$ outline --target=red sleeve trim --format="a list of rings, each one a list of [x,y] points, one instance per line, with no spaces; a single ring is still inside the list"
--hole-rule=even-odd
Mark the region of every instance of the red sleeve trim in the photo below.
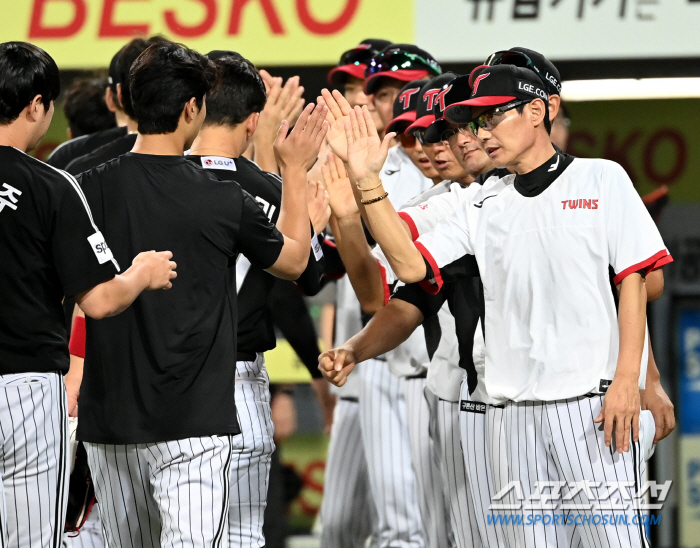
[[[673,262],[673,257],[669,254],[657,261],[650,270],[651,271],[658,269],[672,262]]]
[[[398,215],[409,227],[412,239],[414,241],[418,239],[420,235],[418,231],[415,223],[408,213],[404,212],[399,212]]]
[[[324,238],[324,243],[330,247],[335,248],[337,248],[336,244],[331,240],[327,237]]]
[[[631,274],[644,269],[647,273],[656,268],[659,263],[662,265],[672,261],[672,257],[669,261],[664,262],[665,259],[670,256],[665,249],[660,251],[648,259],[627,268],[615,276],[614,280],[614,284],[617,285],[625,278]]]
[[[443,280],[438,266],[432,255],[430,253],[420,242],[415,242],[415,246],[430,265],[433,271],[435,278],[435,283],[432,283],[426,279],[419,282],[422,288],[431,294],[438,294],[443,285]]]
[[[385,306],[388,304],[391,295],[389,285],[387,281],[386,268],[378,261],[377,261],[380,271],[381,279],[383,287],[384,299],[383,305]]]
[[[85,358],[86,336],[86,325],[85,318],[81,316],[76,316],[74,320],[69,343],[69,350],[70,354],[81,358]]]

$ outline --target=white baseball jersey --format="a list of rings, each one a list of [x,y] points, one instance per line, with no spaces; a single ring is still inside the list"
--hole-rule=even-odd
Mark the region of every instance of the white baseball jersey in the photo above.
[[[432,269],[432,282],[438,289],[443,284],[440,269],[466,254],[475,255],[484,285],[486,313],[486,346],[485,389],[492,398],[503,401],[552,400],[605,391],[614,377],[619,347],[616,310],[609,286],[608,264],[616,271],[615,283],[640,270],[649,271],[672,260],[652,220],[624,170],[616,163],[604,160],[575,159],[556,152],[551,160],[525,176],[508,175],[501,179],[502,189],[491,194],[486,185],[473,198],[415,243]],[[548,186],[535,195],[528,195],[532,181],[549,180]]]

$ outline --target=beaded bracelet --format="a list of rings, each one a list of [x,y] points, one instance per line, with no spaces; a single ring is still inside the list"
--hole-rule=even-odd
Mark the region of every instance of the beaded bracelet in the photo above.
[[[388,197],[388,192],[385,192],[384,194],[378,197],[372,199],[366,200],[362,199],[360,200],[361,204],[366,205],[372,204],[380,201]]]

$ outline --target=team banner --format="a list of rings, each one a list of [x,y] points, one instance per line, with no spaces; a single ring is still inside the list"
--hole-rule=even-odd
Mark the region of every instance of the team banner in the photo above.
[[[483,60],[492,52],[514,46],[524,46],[542,52],[553,60],[683,57],[696,56],[700,50],[697,31],[700,20],[700,0],[416,0],[416,43],[431,52],[438,60],[454,62]]]
[[[8,0],[3,3],[3,16],[0,25],[2,41],[21,40],[37,44],[52,55],[61,69],[105,68],[114,54],[131,37],[160,34],[205,53],[215,49],[236,50],[260,65],[335,64],[342,52],[369,37],[379,37],[398,42],[410,42],[413,37],[413,0]]]

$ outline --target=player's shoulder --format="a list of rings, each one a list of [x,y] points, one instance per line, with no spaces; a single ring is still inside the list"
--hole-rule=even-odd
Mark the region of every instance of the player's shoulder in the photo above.
[[[57,190],[71,188],[75,182],[74,178],[63,170],[54,167],[36,158],[15,149],[15,153],[11,154],[12,158],[13,169],[18,169],[29,175],[34,185],[43,185],[52,190]],[[10,167],[3,162],[5,169]],[[13,172],[8,170],[8,176]]]
[[[453,183],[452,181],[446,180],[435,185],[411,199],[402,206],[402,209],[413,207],[428,201],[432,198],[446,193],[451,192]]]
[[[282,178],[277,174],[263,170],[256,162],[242,156],[236,159],[237,165],[242,174],[250,176],[254,180],[264,184],[265,188],[272,190],[281,197],[282,189]]]

